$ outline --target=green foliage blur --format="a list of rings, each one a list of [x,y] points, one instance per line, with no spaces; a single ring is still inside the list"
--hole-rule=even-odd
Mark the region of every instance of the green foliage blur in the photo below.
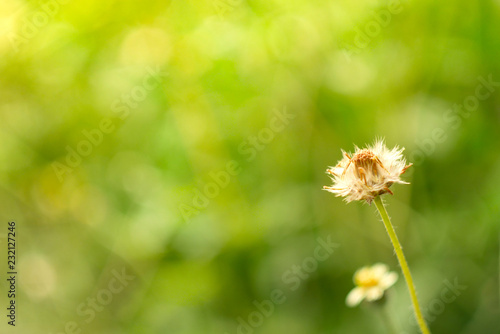
[[[401,273],[394,252],[374,205],[344,202],[321,188],[332,183],[324,171],[342,158],[342,153],[384,137],[388,146],[403,146],[407,160],[415,165],[402,177],[412,184],[392,186],[394,196],[383,196],[410,265],[424,313],[433,333],[500,333],[499,267],[500,141],[500,1],[388,1],[222,0],[192,1],[2,0],[0,4],[0,259],[0,332],[29,334],[68,333],[270,334],[389,333],[378,306],[364,303],[355,309],[345,306],[345,297],[354,286],[352,276],[358,268],[380,262]],[[387,311],[398,333],[418,333],[403,275],[386,295]],[[6,241],[8,220],[17,223],[17,327],[7,325]]]

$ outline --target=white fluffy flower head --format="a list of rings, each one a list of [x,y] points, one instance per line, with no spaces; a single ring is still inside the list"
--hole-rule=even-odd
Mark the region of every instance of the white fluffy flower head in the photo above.
[[[408,184],[399,178],[412,164],[406,165],[406,161],[403,157],[402,153],[404,149],[397,146],[392,149],[387,148],[383,140],[376,140],[373,146],[362,149],[356,147],[353,154],[342,151],[344,157],[335,167],[331,167],[326,171],[331,177],[334,183],[332,187],[325,186],[324,189],[337,195],[344,197],[347,202],[355,200],[366,200],[369,204],[376,196],[388,193],[393,194],[389,188],[392,184],[397,183]]]
[[[370,267],[364,267],[358,270],[354,275],[353,279],[356,286],[346,297],[346,302],[347,306],[352,307],[357,306],[361,301],[365,299],[370,302],[375,301],[382,298],[386,290],[392,286],[397,281],[398,277],[397,273],[389,271],[388,265],[378,263]]]

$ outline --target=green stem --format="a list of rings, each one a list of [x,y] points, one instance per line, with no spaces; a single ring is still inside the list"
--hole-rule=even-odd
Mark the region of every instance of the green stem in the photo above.
[[[416,318],[419,326],[423,334],[431,334],[427,326],[421,311],[418,301],[415,288],[408,265],[405,258],[403,251],[386,210],[384,205],[379,195],[374,200],[376,206],[379,212],[390,238],[393,245],[404,276],[407,284],[414,309]]]

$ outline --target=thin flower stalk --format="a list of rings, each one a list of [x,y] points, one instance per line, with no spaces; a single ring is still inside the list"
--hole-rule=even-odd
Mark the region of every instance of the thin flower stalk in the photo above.
[[[400,265],[408,287],[416,318],[419,326],[423,334],[429,334],[430,332],[421,311],[412,277],[410,271],[408,264],[406,260],[401,246],[381,198],[378,196],[374,198],[374,202],[379,212],[388,234],[390,238],[394,248]]]

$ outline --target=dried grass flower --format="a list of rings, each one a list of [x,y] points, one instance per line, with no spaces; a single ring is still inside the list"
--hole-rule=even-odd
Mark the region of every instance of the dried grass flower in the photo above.
[[[361,149],[355,146],[355,153],[348,153],[342,150],[344,158],[334,167],[330,167],[327,172],[331,177],[334,183],[331,187],[325,186],[324,189],[344,198],[348,202],[356,200],[366,200],[369,204],[376,196],[388,193],[393,194],[390,188],[392,184],[397,183],[407,184],[407,182],[402,181],[400,177],[412,164],[407,165],[402,153],[404,149],[397,146],[392,149],[387,148],[383,140],[376,140],[373,146]]]

